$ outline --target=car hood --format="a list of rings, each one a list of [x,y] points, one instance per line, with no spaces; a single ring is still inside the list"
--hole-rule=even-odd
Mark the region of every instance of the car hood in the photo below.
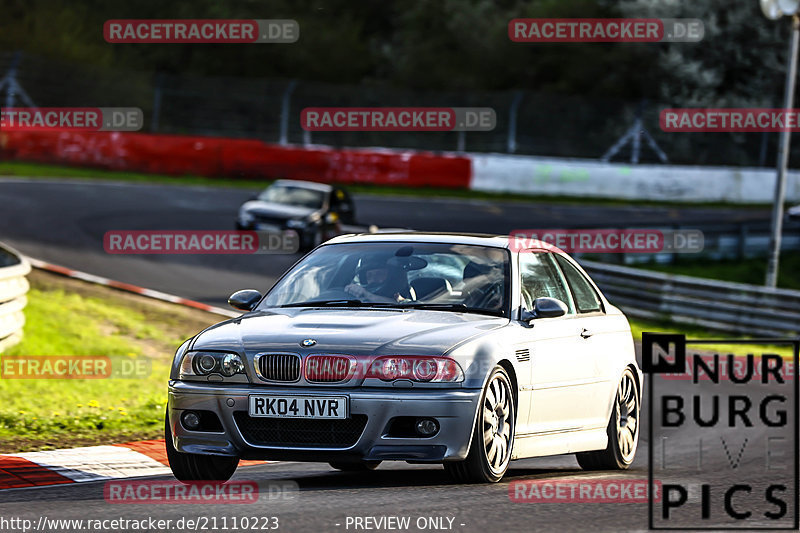
[[[243,204],[240,210],[251,214],[265,217],[278,218],[304,218],[309,216],[317,210],[312,208],[267,202],[259,200],[252,200]]]
[[[239,318],[220,323],[200,333],[194,340],[192,350],[234,350],[251,356],[262,351],[297,351],[346,353],[354,355],[441,355],[462,342],[500,327],[508,323],[508,319],[475,314],[420,310],[287,308],[261,311],[246,314]],[[312,338],[317,343],[311,347],[302,347],[301,341]]]

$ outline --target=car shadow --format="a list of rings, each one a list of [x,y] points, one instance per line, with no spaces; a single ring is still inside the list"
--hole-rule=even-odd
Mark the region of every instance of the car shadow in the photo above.
[[[427,467],[410,467],[406,469],[380,469],[364,472],[342,472],[338,471],[320,472],[282,472],[281,479],[290,479],[298,484],[301,491],[315,491],[336,490],[344,488],[390,488],[448,486],[456,485],[442,467],[433,466]],[[514,481],[534,479],[551,479],[585,477],[589,478],[626,476],[622,472],[602,471],[585,471],[577,467],[552,467],[544,468],[511,466],[502,481],[493,486],[505,486]],[[633,469],[625,472],[639,474],[638,469]],[[480,484],[472,485],[468,484],[464,486],[487,486]]]

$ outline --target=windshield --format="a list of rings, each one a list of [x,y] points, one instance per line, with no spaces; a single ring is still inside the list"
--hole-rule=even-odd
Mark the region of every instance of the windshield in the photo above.
[[[279,185],[273,185],[264,190],[257,198],[262,201],[316,209],[320,209],[323,205],[325,194],[323,191],[307,188],[295,186]]]
[[[405,242],[401,243],[351,243],[323,246],[305,258],[275,285],[259,308],[313,306],[404,307],[508,316],[509,274],[508,250],[473,245]]]

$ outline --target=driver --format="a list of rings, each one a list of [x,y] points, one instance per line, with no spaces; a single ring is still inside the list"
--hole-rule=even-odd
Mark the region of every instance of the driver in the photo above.
[[[344,290],[349,294],[363,301],[370,302],[387,302],[396,303],[410,299],[403,295],[408,292],[408,283],[405,271],[398,266],[391,264],[390,260],[382,257],[374,257],[363,260],[357,271],[360,284],[352,283],[346,286]]]

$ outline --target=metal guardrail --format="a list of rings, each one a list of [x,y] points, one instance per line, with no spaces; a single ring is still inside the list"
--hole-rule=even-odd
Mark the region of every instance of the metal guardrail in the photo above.
[[[31,268],[29,262],[13,249],[0,245],[0,352],[19,342],[22,337],[22,332],[25,321],[23,309],[27,303],[26,295],[29,289],[29,283],[25,276],[30,272]]]
[[[634,268],[581,260],[582,265],[592,277],[611,303],[617,306],[633,317],[656,320],[664,320],[703,327],[728,333],[755,336],[787,337],[800,334],[800,290],[774,289],[761,286],[660,273]]]

